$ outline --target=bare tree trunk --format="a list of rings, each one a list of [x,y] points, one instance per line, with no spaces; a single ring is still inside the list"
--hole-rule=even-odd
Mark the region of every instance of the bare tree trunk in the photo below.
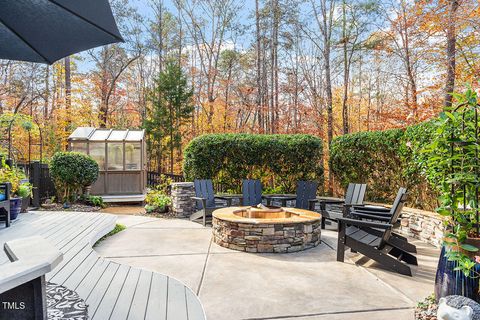
[[[43,114],[44,120],[48,119],[49,113],[49,97],[50,93],[49,82],[49,78],[50,66],[47,65],[45,69],[45,76],[44,81],[45,85],[44,102],[44,110]]]
[[[278,63],[278,48],[279,44],[278,40],[279,36],[280,12],[279,4],[278,0],[274,0],[274,10],[273,15],[274,13],[274,45],[272,49],[274,52],[274,120],[275,118],[274,127],[275,133],[278,133],[279,119],[279,78],[278,74],[279,70]]]
[[[348,104],[347,106],[348,95],[349,75],[349,67],[347,47],[348,39],[347,40],[346,19],[346,4],[345,0],[343,0],[342,5],[342,35],[343,49],[344,71],[344,82],[343,91],[342,110],[343,134],[349,134]]]
[[[64,58],[65,68],[65,105],[67,117],[67,124],[70,124],[71,122],[70,114],[71,110],[71,64],[70,57],[68,56]]]
[[[263,90],[261,76],[262,78],[261,61],[261,40],[260,21],[259,4],[259,0],[255,0],[255,8],[256,30],[256,79],[257,91],[256,102],[259,132],[262,133],[263,131],[263,108],[262,104],[263,100]]]
[[[452,104],[452,97],[451,93],[453,93],[455,85],[455,74],[456,58],[455,60],[456,52],[456,29],[455,25],[456,19],[456,13],[458,9],[459,5],[459,0],[450,0],[450,5],[449,10],[447,32],[447,75],[445,87],[444,92],[445,90],[444,106],[449,108]]]

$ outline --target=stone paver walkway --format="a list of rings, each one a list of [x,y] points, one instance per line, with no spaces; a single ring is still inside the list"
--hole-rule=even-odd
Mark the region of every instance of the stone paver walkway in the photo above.
[[[249,254],[223,248],[211,242],[211,229],[186,220],[172,219],[159,219],[140,216],[130,216],[120,215],[117,222],[127,225],[126,230],[105,240],[95,248],[100,254],[114,261],[159,272],[176,278],[183,282],[199,295],[209,320],[260,319],[294,319],[298,320],[329,319],[407,320],[413,318],[413,308],[418,300],[422,299],[433,291],[433,281],[439,250],[415,240],[419,252],[418,256],[420,267],[414,269],[414,278],[403,276],[382,269],[377,265],[357,254],[350,254],[345,263],[336,262],[336,248],[337,233],[329,229],[322,233],[322,244],[313,249],[297,253],[283,254]]]

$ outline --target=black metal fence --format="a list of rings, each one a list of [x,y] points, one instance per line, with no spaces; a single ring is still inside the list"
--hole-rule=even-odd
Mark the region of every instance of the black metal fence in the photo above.
[[[147,186],[152,187],[163,183],[165,180],[170,179],[174,182],[184,182],[185,180],[186,179],[182,175],[178,175],[166,173],[160,173],[153,171],[147,171]]]
[[[56,191],[55,186],[50,176],[48,164],[37,162],[39,161],[35,161],[30,164],[28,169],[29,173],[30,182],[33,187],[33,192],[32,205],[35,207],[39,207],[42,202],[56,195]]]

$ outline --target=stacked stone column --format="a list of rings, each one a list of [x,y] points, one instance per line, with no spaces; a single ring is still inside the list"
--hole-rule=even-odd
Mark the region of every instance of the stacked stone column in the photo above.
[[[190,198],[195,196],[194,186],[193,182],[179,182],[175,183],[172,183],[171,193],[172,201],[172,210],[175,215],[180,218],[185,218],[190,217],[191,214],[195,212],[195,201]]]

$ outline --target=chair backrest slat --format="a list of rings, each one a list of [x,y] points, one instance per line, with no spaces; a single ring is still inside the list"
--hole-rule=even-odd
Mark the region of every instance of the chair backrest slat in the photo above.
[[[249,180],[245,179],[242,183],[243,205],[246,206],[255,206],[261,203],[262,201],[262,188],[260,180]]]
[[[315,181],[298,181],[297,186],[295,207],[301,209],[309,209],[309,200],[315,199],[318,186],[318,183]]]
[[[396,223],[400,216],[405,203],[406,203],[407,197],[407,189],[402,187],[398,189],[398,192],[390,211],[391,217],[389,223],[393,225]],[[387,230],[385,231],[382,237],[382,244],[384,243],[390,238],[392,230]]]
[[[363,204],[366,191],[366,184],[350,183],[349,184],[346,191],[345,200],[345,204],[350,205],[359,205]]]
[[[207,208],[211,208],[215,207],[215,201],[212,180],[208,179],[196,179],[194,181],[195,193],[197,197],[205,198],[206,200]],[[201,201],[196,201],[197,209],[204,209]]]

